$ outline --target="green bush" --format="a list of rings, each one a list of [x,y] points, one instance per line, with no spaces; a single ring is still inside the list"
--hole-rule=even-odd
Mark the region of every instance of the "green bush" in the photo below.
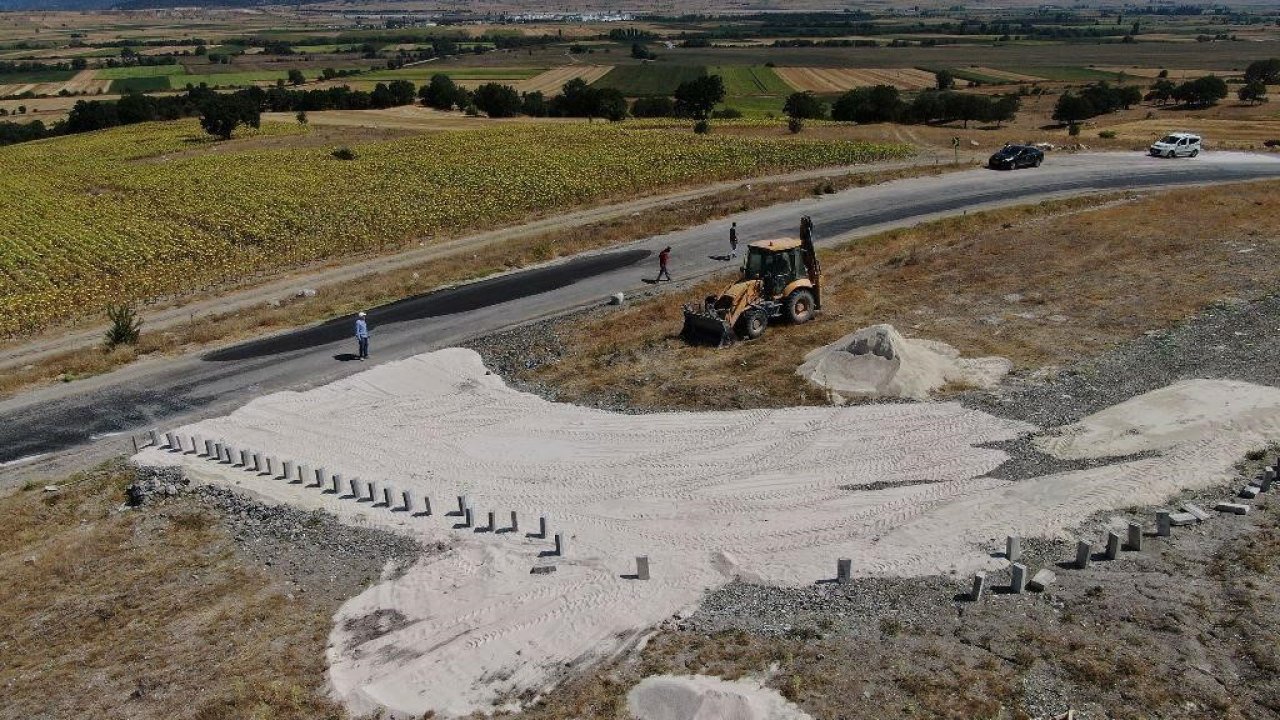
[[[108,305],[106,312],[111,325],[105,336],[105,344],[108,349],[124,344],[136,344],[140,334],[141,320],[136,318],[136,313],[133,307],[129,305]]]
[[[1102,139],[1114,139],[1116,136],[1116,131],[1106,130],[1098,133],[1098,136]]]
[[[341,160],[354,160],[357,156],[353,150],[346,146],[342,146],[332,151],[331,155],[335,158]]]

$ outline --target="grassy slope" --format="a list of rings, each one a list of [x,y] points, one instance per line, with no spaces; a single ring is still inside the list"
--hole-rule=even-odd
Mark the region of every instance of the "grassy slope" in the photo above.
[[[971,215],[880,235],[822,253],[827,288],[823,313],[817,321],[798,327],[772,326],[762,340],[720,351],[688,347],[676,337],[681,325],[680,303],[717,291],[728,278],[701,284],[677,297],[660,297],[565,329],[566,352],[559,361],[527,373],[527,377],[555,388],[566,401],[609,396],[642,408],[739,408],[824,402],[823,394],[793,375],[805,353],[864,326],[888,321],[909,335],[947,341],[967,356],[1004,355],[1023,368],[1070,361],[1174,322],[1225,296],[1251,297],[1271,291],[1270,270],[1280,258],[1280,230],[1258,222],[1280,212],[1280,183],[1268,182],[1221,188],[1181,190],[1089,211],[1099,201],[1087,198]]]

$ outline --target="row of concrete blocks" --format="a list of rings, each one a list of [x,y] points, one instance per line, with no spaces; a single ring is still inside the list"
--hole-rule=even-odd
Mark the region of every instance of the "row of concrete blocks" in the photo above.
[[[165,433],[162,446],[158,430],[151,430],[148,435],[152,445],[166,448],[175,453],[190,452],[224,464],[241,466],[245,470],[296,483],[305,483],[309,475],[314,477],[314,484],[309,486],[339,495],[343,491],[344,481],[342,474],[327,475],[326,468],[317,468],[310,474],[307,467],[247,449],[236,449],[219,441],[203,440],[196,436],[190,436],[190,451],[185,447],[182,438],[174,433]],[[422,511],[415,513],[412,494],[408,489],[400,492],[402,506],[396,507],[393,500],[395,493],[391,487],[382,487],[380,494],[375,482],[362,482],[357,478],[350,478],[349,483],[351,497],[359,502],[379,502],[390,511],[406,512],[416,516],[431,516],[433,512],[430,496],[423,495]],[[510,510],[510,525],[502,530],[497,527],[496,511],[488,511],[488,526],[477,527],[474,520],[474,510],[465,496],[458,496],[459,509],[456,514],[464,519],[460,527],[473,528],[478,532],[519,532],[518,511]],[[556,532],[553,537],[555,556],[564,556],[568,550],[564,533]],[[531,535],[540,539],[548,539],[548,517],[543,515],[539,517],[539,532]],[[647,558],[644,558],[644,572],[636,572],[647,580]],[[641,558],[636,559],[639,568]]]
[[[1051,570],[1042,569],[1027,583],[1026,578],[1027,567],[1017,562],[1021,555],[1020,537],[1008,536],[1006,542],[1006,557],[1011,563],[1011,582],[1007,592],[1018,594],[1027,589],[1042,591],[1057,578]],[[1171,537],[1173,527],[1195,524],[1208,519],[1213,515],[1197,505],[1188,503],[1182,506],[1182,513],[1163,510],[1156,512],[1156,536]],[[1240,497],[1253,498],[1261,492],[1266,492],[1276,477],[1275,466],[1268,466],[1258,478],[1241,490]],[[1141,552],[1144,532],[1140,523],[1130,522],[1122,549]],[[1093,543],[1082,539],[1077,545],[1074,568],[1087,569],[1093,557]],[[1122,540],[1119,532],[1108,532],[1104,553],[1104,560],[1116,560],[1122,548]],[[1216,511],[1233,514],[1248,514],[1249,505],[1224,501],[1214,506]],[[981,597],[985,586],[986,574],[980,571],[974,577],[969,598],[975,601]],[[844,568],[846,580],[848,571]]]

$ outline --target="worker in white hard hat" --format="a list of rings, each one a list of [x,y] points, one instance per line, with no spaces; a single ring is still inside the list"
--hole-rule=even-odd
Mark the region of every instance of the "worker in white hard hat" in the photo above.
[[[366,318],[366,312],[360,311],[355,324],[355,333],[358,343],[358,349],[359,359],[363,361],[368,358],[369,333]]]

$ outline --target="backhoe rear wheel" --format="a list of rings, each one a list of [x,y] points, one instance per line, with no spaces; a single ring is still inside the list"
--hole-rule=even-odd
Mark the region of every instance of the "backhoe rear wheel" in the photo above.
[[[766,330],[768,323],[768,317],[763,311],[757,308],[752,308],[747,310],[741,315],[735,328],[736,333],[741,339],[752,340],[759,338]]]
[[[788,321],[794,324],[800,324],[811,320],[814,314],[815,299],[811,291],[804,289],[797,289],[788,296],[785,306],[785,313]]]

